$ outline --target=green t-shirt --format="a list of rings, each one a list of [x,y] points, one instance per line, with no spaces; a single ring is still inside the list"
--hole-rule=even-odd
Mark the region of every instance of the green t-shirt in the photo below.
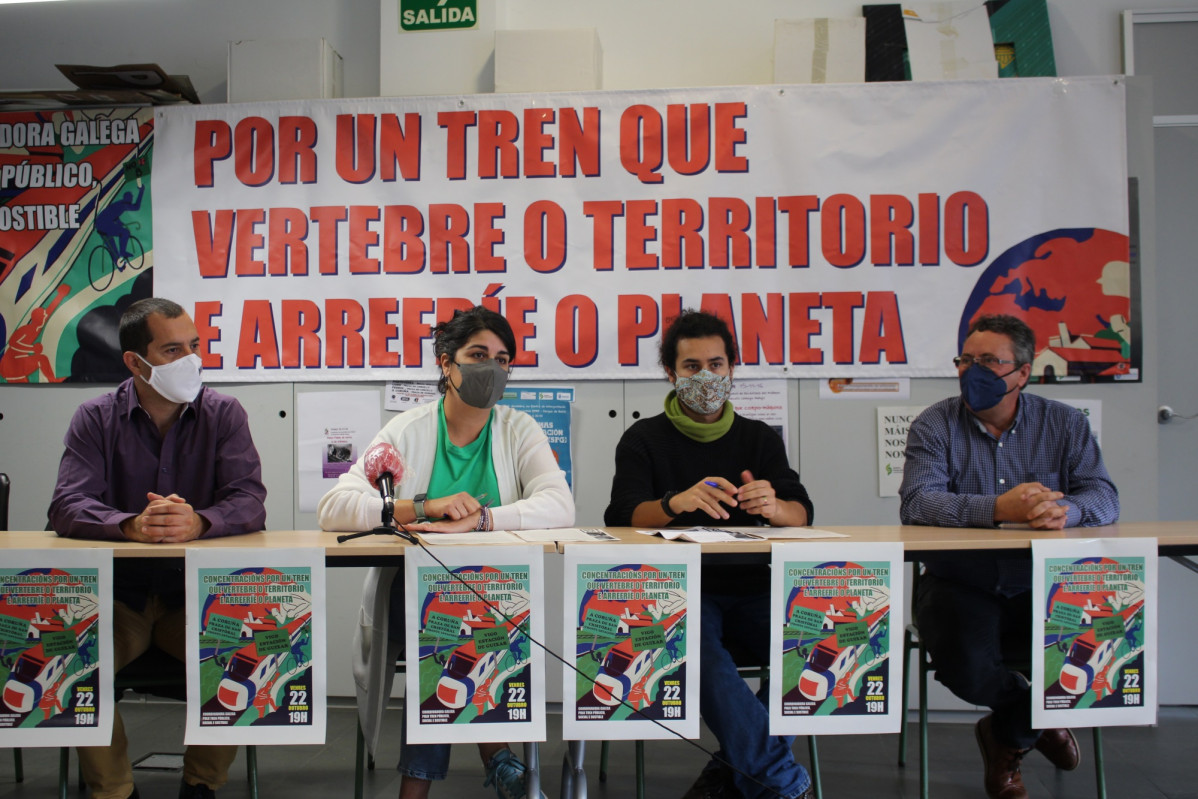
[[[429,497],[440,498],[464,491],[476,497],[486,494],[481,504],[499,505],[501,501],[492,456],[492,435],[491,422],[495,416],[493,409],[482,431],[475,441],[461,447],[452,444],[448,436],[444,413],[443,400],[440,400],[438,411],[437,449],[427,492]]]

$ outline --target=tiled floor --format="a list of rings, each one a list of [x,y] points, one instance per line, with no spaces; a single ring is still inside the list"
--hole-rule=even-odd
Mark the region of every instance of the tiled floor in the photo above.
[[[1111,799],[1198,799],[1198,708],[1162,708],[1157,728],[1109,728],[1104,733],[1108,790]],[[330,709],[326,745],[259,748],[260,794],[264,799],[326,799],[352,796],[355,719],[353,708],[341,704]],[[876,799],[880,797],[918,797],[919,789],[916,728],[913,723],[908,767],[897,767],[897,735],[829,736],[819,738],[823,793],[829,799]],[[949,714],[933,717],[930,748],[932,799],[974,799],[981,796],[980,761],[969,716]],[[669,799],[683,795],[707,757],[684,742],[672,741],[646,744],[646,797]],[[181,704],[122,702],[134,758],[151,751],[179,751],[184,718]],[[1079,735],[1083,751],[1083,766],[1073,773],[1058,772],[1034,753],[1025,762],[1024,777],[1032,798],[1082,799],[1096,796],[1090,734]],[[0,751],[0,799],[50,799],[56,795],[58,750],[37,749],[24,751],[25,781],[15,783],[11,753]],[[633,743],[614,743],[608,782],[598,782],[599,744],[589,745],[586,760],[589,797],[635,797]],[[483,771],[473,746],[459,746],[454,749],[450,778],[432,792],[437,797],[493,797],[493,791],[482,787]],[[384,748],[378,769],[367,774],[365,797],[394,799],[398,793],[398,777],[392,766],[398,755],[398,712],[391,712],[384,730]],[[561,716],[550,715],[550,741],[540,746],[543,786],[551,798],[558,793],[564,745],[556,738]],[[138,773],[138,784],[142,799],[175,799],[179,777],[170,773]],[[248,798],[243,754],[239,756],[229,784],[217,794],[223,799]],[[799,739],[795,748],[801,761],[807,763],[807,743]],[[714,741],[706,734],[700,743],[710,748]],[[73,781],[69,796],[80,797]]]

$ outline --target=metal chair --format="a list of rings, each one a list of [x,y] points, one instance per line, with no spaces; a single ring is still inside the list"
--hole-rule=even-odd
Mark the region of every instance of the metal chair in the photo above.
[[[114,677],[114,703],[127,691],[186,702],[186,676],[183,664],[156,647],[151,648],[120,670]],[[247,780],[251,799],[259,799],[256,746],[246,745]],[[70,749],[64,746],[60,751],[59,774],[59,799],[68,799]],[[77,777],[80,790],[83,789],[84,782],[81,769]]]
[[[930,656],[923,645],[914,618],[914,611],[921,573],[921,564],[913,561],[913,575],[911,596],[912,622],[905,627],[903,665],[909,664],[911,651],[918,651],[919,695],[920,786],[920,799],[928,799],[929,795],[927,679],[929,671],[934,669]],[[1098,799],[1107,799],[1101,727],[1092,727],[1097,795]],[[902,706],[898,761],[899,767],[905,767],[907,743],[907,714],[909,706],[909,693],[908,680],[904,674],[902,690]],[[1032,673],[1030,664],[1013,664],[1015,669],[1026,674]]]
[[[760,679],[763,687],[769,683],[769,666],[765,664],[741,664],[744,654],[733,651],[733,659],[738,662],[737,671],[743,679]],[[822,799],[822,789],[819,764],[817,736],[808,736],[808,749],[811,766],[810,773],[816,799]],[[644,740],[635,740],[636,792],[637,799],[644,799],[645,795],[644,774]],[[606,783],[610,741],[602,741],[600,754],[599,781]]]

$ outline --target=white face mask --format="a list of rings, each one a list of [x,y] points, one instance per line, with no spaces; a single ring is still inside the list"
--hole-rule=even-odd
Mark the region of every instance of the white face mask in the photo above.
[[[142,362],[151,367],[151,376],[145,382],[166,400],[176,403],[189,403],[195,399],[203,385],[201,372],[202,364],[200,357],[193,353],[166,364],[155,365],[151,364],[139,355],[137,356]]]

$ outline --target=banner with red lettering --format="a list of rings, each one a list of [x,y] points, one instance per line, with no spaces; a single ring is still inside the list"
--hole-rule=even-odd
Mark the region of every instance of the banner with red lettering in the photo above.
[[[519,340],[518,377],[532,379],[658,378],[657,347],[663,326],[683,307],[711,309],[734,323],[745,377],[947,376],[969,320],[982,313],[1011,312],[1026,318],[1040,337],[1034,373],[1053,378],[1138,378],[1128,213],[1123,82],[1115,77],[828,86],[771,86],[579,93],[361,99],[161,108],[157,112],[158,162],[154,175],[157,294],[190,303],[202,338],[207,379],[276,381],[415,378],[433,375],[430,328],[458,309],[485,303],[507,316]]]
[[[130,374],[122,364],[117,338],[117,320],[131,301],[151,294],[154,251],[152,235],[150,178],[153,156],[153,109],[145,106],[0,113],[0,383],[117,382]]]

